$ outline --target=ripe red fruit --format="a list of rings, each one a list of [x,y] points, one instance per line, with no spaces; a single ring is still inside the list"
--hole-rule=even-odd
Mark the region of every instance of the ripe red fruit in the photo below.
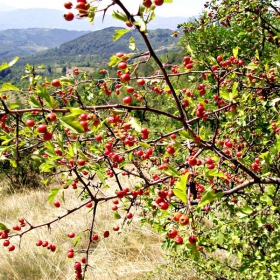
[[[70,251],[70,253],[69,251],[67,255],[68,257],[69,258],[73,258],[74,256],[74,251]]]
[[[66,2],[65,4],[64,2],[64,7],[67,9],[71,9],[73,4],[71,3],[73,2]]]
[[[176,238],[175,236],[174,242],[178,245],[184,244],[183,243],[183,238],[181,236],[177,236]]]
[[[73,232],[72,232],[68,234],[69,239],[70,238],[74,238],[75,237],[75,233]]]
[[[15,246],[14,245],[10,245],[8,248],[9,251],[14,251],[15,250]]]
[[[88,202],[90,203],[87,203],[86,207],[89,208],[93,207],[92,206],[92,202]]]
[[[46,116],[46,120],[49,122],[53,122],[56,121],[57,116],[56,115],[55,113],[50,113]]]
[[[58,87],[62,84],[60,84],[60,80],[58,79],[53,79],[51,83],[53,87]]]
[[[64,15],[64,19],[67,21],[72,21],[74,18],[74,14],[71,12],[66,13]]]
[[[186,215],[181,215],[179,219],[179,223],[182,225],[187,225],[189,222],[189,217]]]
[[[94,234],[91,239],[93,239],[91,240],[95,242],[98,241],[98,237],[99,238],[97,234]]]
[[[10,245],[10,241],[9,240],[5,240],[3,243],[3,246],[8,247]]]
[[[120,227],[118,226],[114,226],[113,229],[115,231],[119,231]]]
[[[32,119],[28,119],[30,120],[27,120],[25,124],[26,124],[26,126],[30,127],[34,127],[35,123],[36,122]]]
[[[42,240],[38,240],[36,243],[36,246],[40,246],[44,243],[43,242]]]
[[[164,202],[159,203],[159,206],[161,210],[167,210],[169,206],[169,205],[166,201],[162,201]]]
[[[157,6],[161,6],[164,2],[164,0],[154,0],[155,5]]]
[[[43,137],[45,141],[48,141],[52,139],[53,134],[51,132],[48,132],[44,133]]]
[[[223,59],[223,57],[222,56],[218,56],[217,59],[217,61],[221,62]]]
[[[143,3],[143,6],[147,7],[145,8],[150,8],[152,5],[152,1],[150,0],[143,0],[142,5]]]
[[[47,131],[47,125],[43,124],[42,124],[38,126],[37,129],[38,133],[46,133]]]
[[[132,98],[129,96],[123,98],[123,102],[126,104],[130,104],[132,102]]]
[[[173,228],[171,229],[169,229],[167,233],[167,237],[172,239],[176,237],[178,233],[177,229]]]
[[[182,213],[178,212],[177,212],[173,214],[173,221],[179,222],[179,220],[182,215]]]
[[[104,239],[105,238],[108,238],[110,234],[110,232],[109,231],[105,231],[103,234]]]
[[[123,73],[120,77],[120,81],[126,83],[130,81],[130,74],[126,73],[124,75]]]
[[[191,244],[195,244],[198,240],[197,236],[196,235],[192,235],[189,237],[189,241]]]
[[[118,65],[118,69],[119,69],[123,70],[127,68],[127,64],[124,62],[120,62]]]
[[[137,79],[137,83],[139,86],[143,86],[145,83],[145,81],[142,77],[141,79]]]
[[[78,159],[77,162],[78,165],[83,166],[85,165],[86,161],[83,159]]]
[[[195,166],[197,163],[197,159],[194,157],[190,157],[192,158],[189,158],[188,162],[190,166]]]
[[[58,208],[60,207],[60,202],[58,201],[54,201],[53,205]]]
[[[130,212],[128,213],[127,213],[126,217],[127,219],[131,219],[133,216],[134,215]]]

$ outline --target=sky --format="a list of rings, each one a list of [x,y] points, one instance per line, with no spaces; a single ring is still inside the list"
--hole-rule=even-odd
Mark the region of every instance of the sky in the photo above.
[[[173,17],[178,16],[187,17],[197,15],[202,11],[204,4],[206,0],[173,0],[173,4],[164,4],[156,9],[156,13],[158,16]],[[66,10],[64,7],[64,3],[70,0],[25,0],[0,0],[0,9],[4,10],[5,6],[23,9],[34,8],[46,8],[62,10]],[[132,13],[137,12],[137,9],[142,1],[140,0],[122,0],[123,3]],[[112,0],[100,0],[100,7],[102,8],[108,4],[112,3]],[[71,0],[74,6],[78,0]]]

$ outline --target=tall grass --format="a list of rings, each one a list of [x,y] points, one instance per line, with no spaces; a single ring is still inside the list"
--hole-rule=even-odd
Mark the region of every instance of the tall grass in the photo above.
[[[0,279],[11,280],[15,279],[24,280],[59,280],[74,279],[74,264],[75,260],[80,260],[81,255],[76,255],[74,259],[67,260],[67,250],[73,246],[73,240],[66,235],[73,230],[76,234],[80,234],[90,223],[91,216],[88,212],[88,209],[82,209],[77,212],[62,220],[52,225],[50,229],[45,227],[33,230],[23,236],[21,243],[21,248],[18,247],[19,239],[12,238],[11,243],[16,244],[16,250],[9,253],[6,247],[0,247]],[[95,231],[101,235],[106,230],[110,230],[110,237],[99,241],[94,250],[90,253],[89,262],[93,266],[88,271],[85,279],[96,279],[100,280],[117,279],[129,280],[144,277],[157,266],[165,262],[164,255],[161,249],[161,238],[147,228],[140,228],[136,221],[125,227],[121,235],[112,230],[112,225],[117,221],[114,221],[110,203],[100,205],[101,209],[98,216]],[[69,209],[79,204],[79,199],[71,194],[75,191],[68,189],[70,194],[65,196],[67,202],[57,209],[47,203],[47,198],[48,192],[45,190],[34,190],[19,192],[12,195],[2,194],[1,200],[0,217],[0,221],[10,227],[17,224],[18,217],[24,217],[33,225],[40,224],[55,218]],[[42,247],[37,247],[36,243],[38,239],[46,240],[57,245],[57,250],[53,252]],[[80,242],[77,246],[85,244],[85,238],[81,238]]]

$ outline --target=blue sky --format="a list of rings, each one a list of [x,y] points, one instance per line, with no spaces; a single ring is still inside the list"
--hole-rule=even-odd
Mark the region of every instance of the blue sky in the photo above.
[[[172,17],[179,16],[187,17],[199,14],[202,10],[204,4],[206,0],[173,0],[173,4],[164,4],[156,9],[156,14],[160,16]],[[65,10],[63,4],[70,0],[26,0],[28,1],[20,0],[0,0],[0,9],[4,10],[4,6],[9,6],[19,8],[49,8],[54,9]],[[142,0],[123,0],[122,2],[128,7],[131,12],[136,12],[138,7]],[[104,6],[107,4],[113,2],[110,0],[102,0],[100,5]],[[77,1],[76,0],[72,0],[73,4],[75,5]]]

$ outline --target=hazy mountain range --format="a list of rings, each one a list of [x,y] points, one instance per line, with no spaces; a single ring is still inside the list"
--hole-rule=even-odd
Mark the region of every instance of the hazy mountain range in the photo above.
[[[102,24],[102,15],[96,15],[95,21],[93,25],[90,24],[87,19],[80,20],[76,19],[70,22],[65,21],[63,17],[63,11],[51,9],[20,9],[10,10],[8,6],[0,8],[0,30],[11,29],[41,28],[51,28],[72,30],[93,31],[103,29],[107,27],[115,26],[122,27],[126,27],[124,22],[119,21],[113,19],[111,15],[107,14]],[[178,17],[161,17],[157,16],[149,25],[149,29],[155,29],[159,28],[166,29],[171,29],[173,30],[177,28],[177,24],[188,21],[190,18]]]

